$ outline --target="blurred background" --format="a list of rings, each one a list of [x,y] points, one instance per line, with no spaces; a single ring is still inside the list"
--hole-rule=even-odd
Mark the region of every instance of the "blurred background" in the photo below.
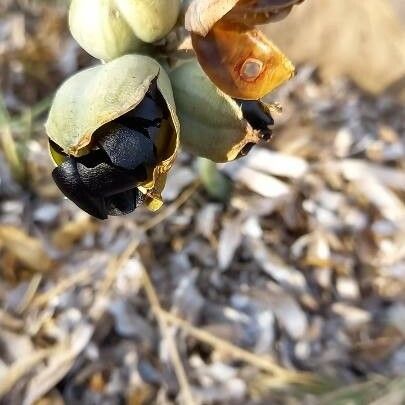
[[[164,194],[167,205],[155,215],[141,209],[129,216],[101,222],[92,219],[64,198],[52,182],[43,123],[56,88],[69,74],[97,62],[80,49],[70,36],[66,24],[67,1],[0,0],[0,402],[6,404],[177,404],[405,404],[405,4],[403,0],[307,0],[285,20],[263,29],[297,66],[297,77],[267,99],[281,104],[283,112],[275,115],[276,125],[271,143],[254,149],[247,157],[221,167],[207,178],[194,158],[182,152],[171,174]]]

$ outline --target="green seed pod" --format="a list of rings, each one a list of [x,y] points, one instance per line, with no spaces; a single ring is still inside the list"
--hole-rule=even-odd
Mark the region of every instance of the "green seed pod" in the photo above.
[[[113,0],[72,0],[69,12],[69,24],[72,35],[82,48],[96,58],[107,61],[141,49],[144,44],[136,36]]]
[[[181,0],[115,0],[116,3],[123,16],[131,27],[136,36],[144,42],[151,43],[161,39],[169,33],[176,23],[180,12]]]
[[[239,103],[221,91],[209,80],[195,59],[179,66],[170,73],[178,113],[182,129],[181,144],[190,152],[198,156],[204,157],[216,162],[225,162],[233,160],[246,153],[254,145],[264,138],[263,133],[248,122]],[[258,104],[258,101],[251,101]]]
[[[81,158],[102,147],[107,148],[111,143],[106,135],[115,137],[120,136],[127,121],[131,121],[139,132],[144,132],[146,137],[153,140],[152,150],[156,155],[156,162],[147,168],[146,178],[137,186],[146,196],[146,203],[150,209],[157,210],[162,204],[161,193],[165,184],[167,174],[173,164],[178,147],[179,125],[170,80],[163,68],[151,57],[139,55],[127,55],[107,63],[80,72],[69,79],[60,87],[55,96],[46,125],[46,131],[51,141],[50,146],[51,157],[56,165],[61,165],[69,158]],[[156,120],[152,117],[150,122],[144,114],[149,114],[156,106],[153,99],[160,98],[165,110]],[[113,163],[116,154],[118,160],[130,154],[121,142],[111,151]],[[152,135],[145,122],[154,130]],[[150,150],[140,152],[148,154]]]

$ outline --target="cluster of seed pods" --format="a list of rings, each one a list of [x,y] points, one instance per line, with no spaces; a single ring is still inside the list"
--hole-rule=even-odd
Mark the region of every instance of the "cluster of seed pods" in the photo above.
[[[144,203],[153,210],[161,205],[161,193],[178,145],[179,127],[169,77],[156,59],[143,53],[153,48],[153,43],[163,39],[175,25],[180,11],[181,0],[155,0],[149,3],[142,0],[71,0],[69,8],[69,27],[72,35],[83,49],[100,61],[95,67],[78,72],[63,83],[57,92],[49,114],[46,126],[51,156],[56,166],[52,173],[55,183],[65,196],[90,215],[100,219],[106,219],[111,215],[126,215]]]
[[[46,125],[51,156],[56,166],[52,174],[56,184],[66,197],[87,213],[99,219],[105,219],[112,215],[126,215],[143,203],[154,212],[163,203],[161,194],[166,182],[167,175],[174,162],[181,135],[182,144],[190,153],[219,162],[226,162],[247,154],[256,143],[270,139],[274,122],[269,109],[260,99],[292,76],[294,72],[292,64],[256,26],[285,17],[299,0],[192,0],[186,13],[185,27],[189,31],[196,56],[186,63],[178,63],[172,68],[157,57],[158,41],[162,41],[176,25],[181,24],[180,7],[190,2],[178,0],[73,0],[70,5],[69,24],[72,35],[87,52],[104,63],[77,73],[66,81],[57,91]],[[201,30],[186,21],[208,21]]]

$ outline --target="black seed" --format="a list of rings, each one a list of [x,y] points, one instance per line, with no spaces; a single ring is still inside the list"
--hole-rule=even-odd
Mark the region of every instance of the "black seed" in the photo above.
[[[244,117],[253,128],[262,132],[262,139],[267,140],[271,138],[272,132],[269,126],[274,125],[274,121],[269,112],[265,109],[263,105],[260,101],[252,100],[240,100],[236,99],[235,101],[241,105],[242,112]]]
[[[158,102],[159,102],[162,97],[157,85],[157,79],[156,77],[151,83],[147,93],[147,96]],[[163,107],[164,103],[162,106]]]
[[[103,197],[111,196],[115,194],[129,190],[135,187],[138,182],[146,180],[146,171],[144,167],[140,166],[135,170],[126,170],[115,166],[110,162],[106,153],[102,150],[94,150],[89,154],[77,159],[77,170],[82,182],[92,195]]]
[[[148,135],[151,140],[155,146],[157,143],[157,139],[159,135],[160,131],[160,128],[158,127],[149,127],[147,130]]]
[[[128,113],[117,119],[118,122],[136,130],[140,130],[145,129],[151,126],[160,127],[162,119],[167,118],[167,106],[157,86],[157,80],[154,80],[151,84],[149,89],[141,103]]]
[[[133,170],[142,165],[154,165],[156,160],[154,149],[154,145],[151,139],[147,136],[140,132],[117,123],[110,123],[103,132],[103,137],[98,140],[99,145],[107,154],[113,164],[121,168],[129,170]]]
[[[157,86],[157,79],[152,81],[152,82],[144,98],[140,104],[132,110],[115,120],[115,123],[117,123],[148,136],[153,141],[155,141],[154,135],[157,133],[162,124],[162,119],[169,119],[169,111],[165,101]]]
[[[139,119],[146,120],[144,121],[155,123],[153,122],[161,121],[164,117],[163,110],[157,101],[146,95],[140,104],[134,109],[130,112],[130,116]]]
[[[106,199],[107,210],[109,215],[117,216],[124,215],[128,214],[132,212],[139,206],[143,203],[144,197],[142,193],[137,189],[133,189],[128,191],[111,196]]]
[[[251,142],[245,145],[240,152],[237,158],[244,157],[244,156],[248,155],[251,150],[255,145],[255,143]]]
[[[81,180],[79,175],[75,158],[69,157],[67,160],[53,170],[52,175],[55,182],[58,187],[63,193],[67,197],[79,207],[90,215],[100,219],[107,219],[106,209],[104,199],[95,197],[90,194]]]

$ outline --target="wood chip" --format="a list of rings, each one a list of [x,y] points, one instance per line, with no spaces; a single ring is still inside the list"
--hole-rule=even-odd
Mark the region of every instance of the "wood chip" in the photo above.
[[[46,272],[54,268],[55,264],[46,251],[42,243],[39,239],[30,236],[23,230],[10,226],[0,225],[0,241],[3,245],[5,249],[18,259],[21,264],[32,270],[39,272]]]

